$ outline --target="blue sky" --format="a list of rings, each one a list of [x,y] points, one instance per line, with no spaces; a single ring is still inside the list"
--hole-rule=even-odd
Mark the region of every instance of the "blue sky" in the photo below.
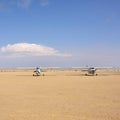
[[[120,6],[120,0],[0,0],[0,67],[31,67],[35,66],[50,67],[85,67],[86,65],[91,66],[106,67],[120,67]]]

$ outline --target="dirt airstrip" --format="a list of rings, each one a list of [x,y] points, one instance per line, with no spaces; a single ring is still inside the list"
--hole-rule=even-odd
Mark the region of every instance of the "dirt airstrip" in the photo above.
[[[32,76],[34,69],[0,69],[0,120],[120,120],[120,69],[101,69],[97,70],[98,76],[84,76],[85,73],[80,69],[43,69],[41,73],[45,76]]]

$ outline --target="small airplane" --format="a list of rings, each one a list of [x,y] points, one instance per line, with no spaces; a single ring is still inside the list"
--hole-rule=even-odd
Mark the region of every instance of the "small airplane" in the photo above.
[[[41,72],[40,67],[36,67],[36,69],[34,71],[33,76],[40,76],[41,74]]]
[[[84,75],[86,76],[95,76],[96,75],[97,76],[99,74],[96,74],[96,70],[98,70],[93,67],[88,68],[87,70],[83,70],[81,71],[85,71],[89,72]]]

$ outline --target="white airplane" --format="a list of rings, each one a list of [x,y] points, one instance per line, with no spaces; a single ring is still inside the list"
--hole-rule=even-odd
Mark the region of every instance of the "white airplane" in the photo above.
[[[97,76],[99,74],[96,74],[96,70],[98,70],[93,67],[91,67],[86,70],[82,70],[82,71],[86,71],[89,72],[84,75],[88,76],[91,75],[92,76],[96,75]]]
[[[33,76],[40,76],[41,72],[40,68],[38,67],[36,67],[35,72],[34,70]]]

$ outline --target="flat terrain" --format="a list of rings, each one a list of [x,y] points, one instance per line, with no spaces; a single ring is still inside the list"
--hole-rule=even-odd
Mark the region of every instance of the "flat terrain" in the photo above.
[[[106,69],[101,69],[97,71],[98,76],[84,76],[85,72],[80,69],[46,69],[42,71],[45,76],[32,76],[34,70],[30,69],[1,69],[0,72],[0,120],[120,120],[120,70]]]

